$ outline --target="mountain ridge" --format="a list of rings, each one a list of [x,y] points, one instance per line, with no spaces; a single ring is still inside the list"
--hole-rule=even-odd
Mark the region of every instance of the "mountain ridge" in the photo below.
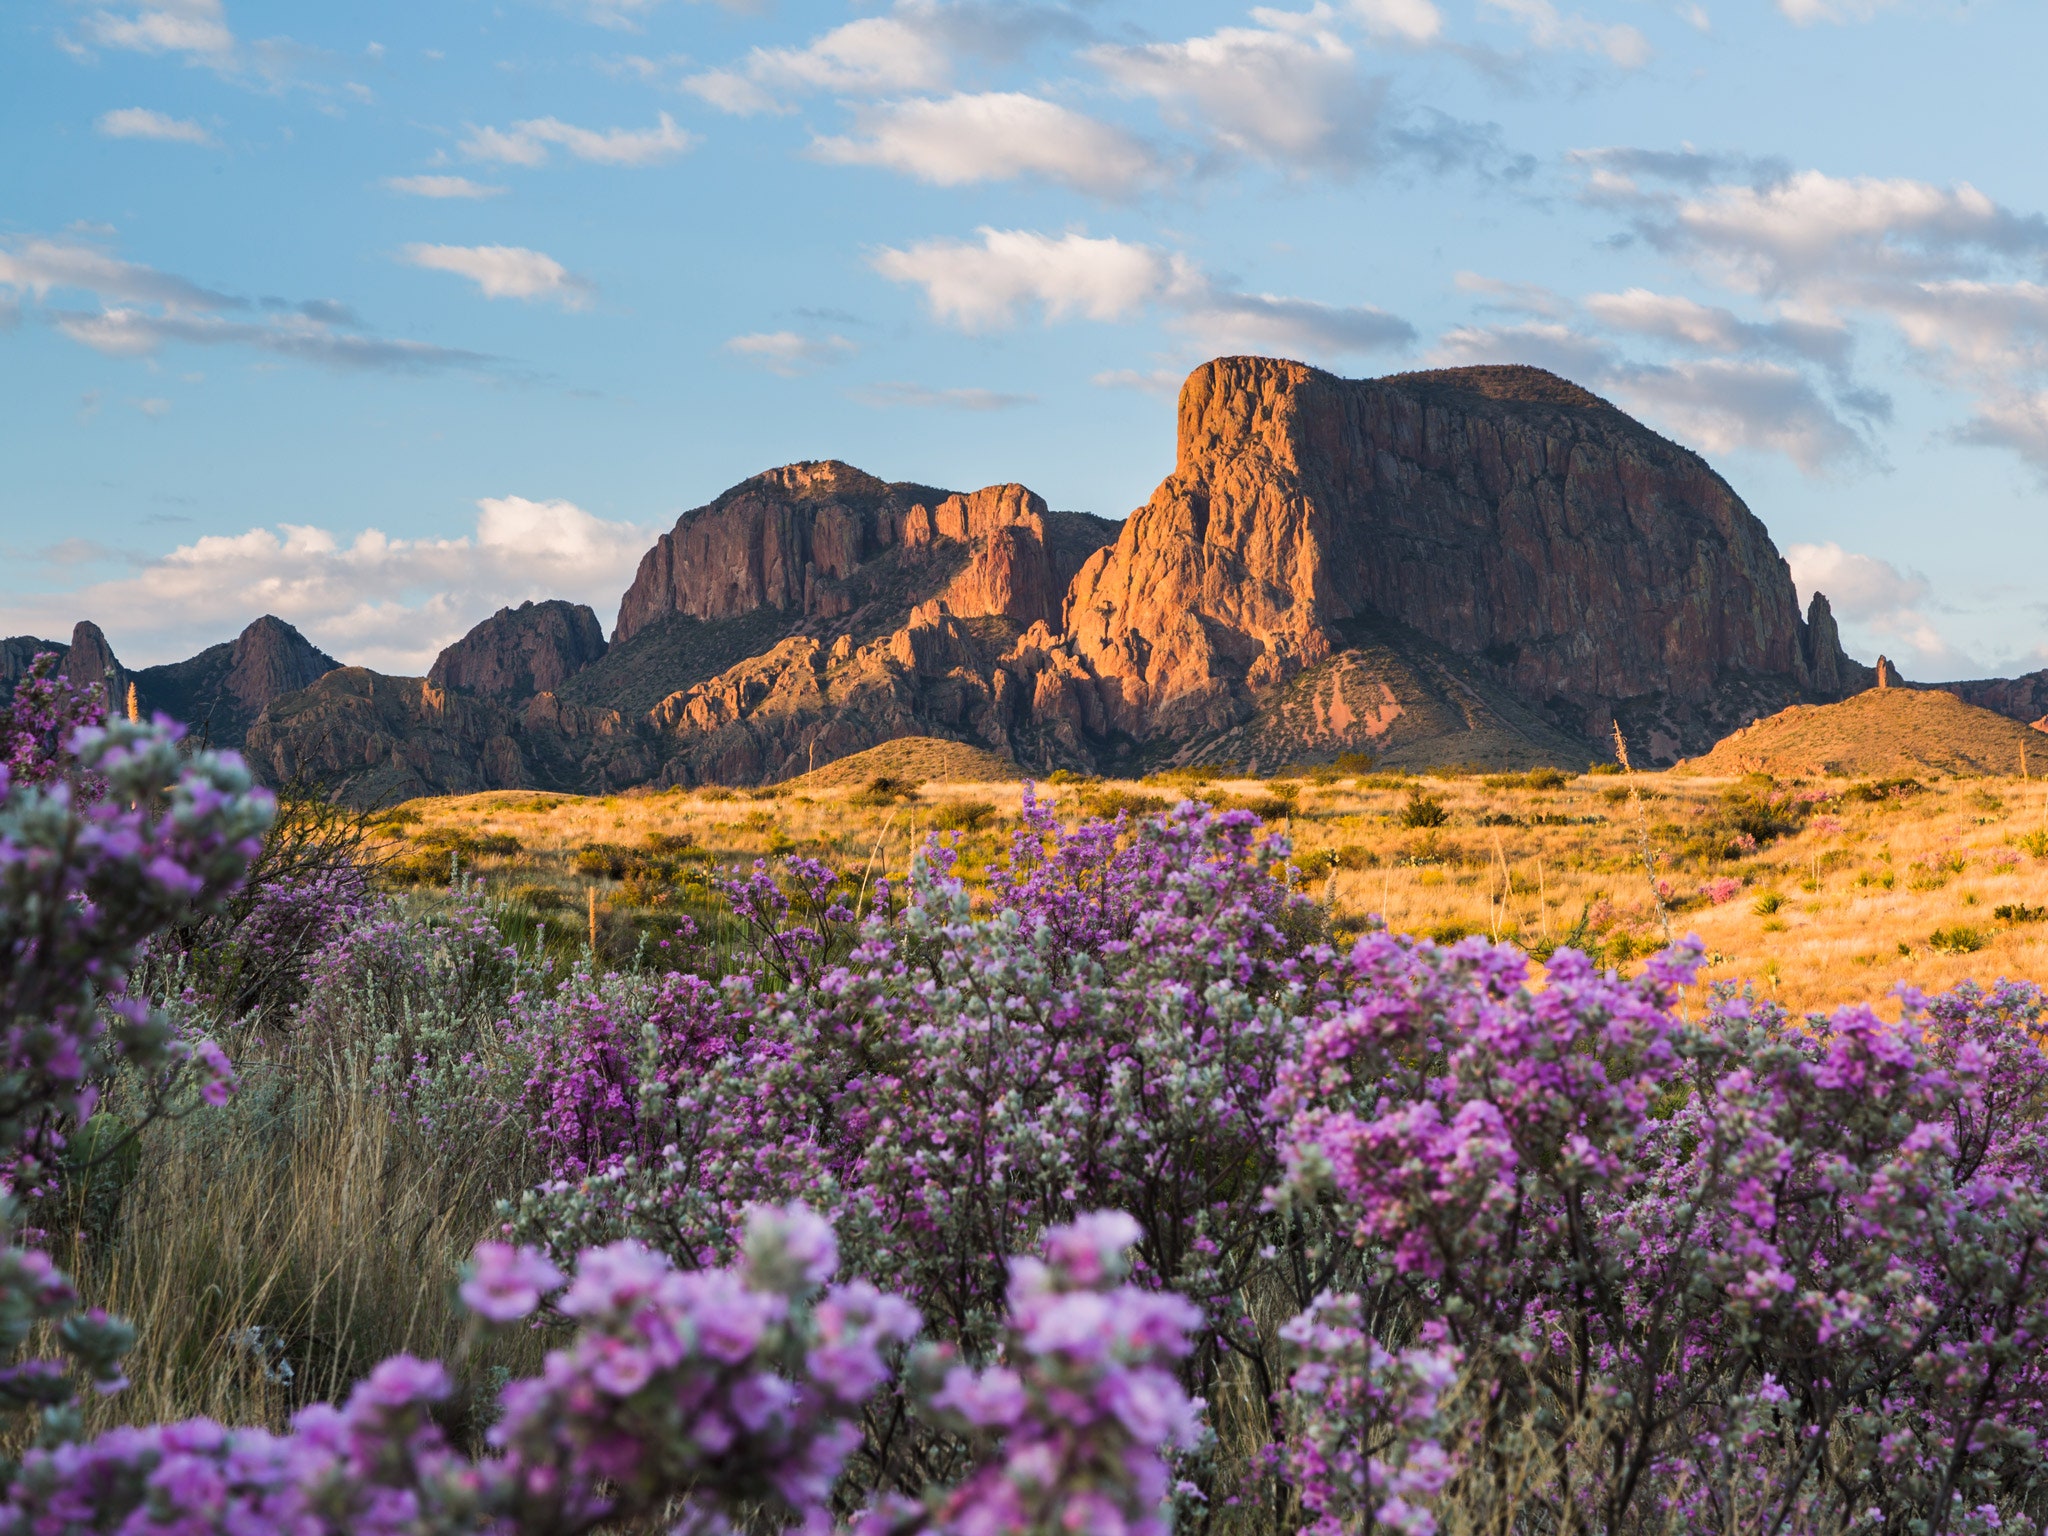
[[[1871,686],[1875,673],[1845,653],[1824,595],[1799,612],[1788,569],[1763,525],[1708,462],[1563,377],[1512,364],[1349,380],[1285,359],[1230,356],[1195,368],[1180,393],[1174,470],[1125,522],[1053,510],[1025,486],[1004,482],[969,492],[881,479],[837,460],[802,461],[755,475],[680,516],[639,561],[608,640],[590,608],[553,599],[499,610],[441,653],[427,678],[395,678],[302,656],[265,674],[260,711],[228,722],[268,778],[315,778],[354,800],[492,788],[614,791],[637,784],[780,781],[903,736],[937,736],[995,752],[1026,770],[1130,771],[1175,762],[1285,763],[1365,750],[1394,765],[1581,763],[1607,754],[1617,724],[1640,763],[1669,764],[1792,704],[1838,701]],[[2047,673],[1963,685],[2005,711],[2048,706]],[[97,629],[80,626],[79,672],[122,675]],[[160,695],[191,661],[135,674]],[[217,658],[197,673],[238,701]],[[0,646],[0,670],[18,670],[11,640]]]

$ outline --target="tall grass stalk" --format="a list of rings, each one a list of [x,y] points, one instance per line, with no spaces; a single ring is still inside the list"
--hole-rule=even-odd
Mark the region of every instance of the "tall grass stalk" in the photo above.
[[[517,1134],[437,1138],[395,1108],[364,1051],[337,1049],[312,1062],[274,1055],[243,1060],[244,1090],[227,1105],[147,1127],[130,1145],[74,1181],[54,1255],[75,1276],[88,1303],[124,1314],[138,1326],[139,1344],[127,1363],[134,1387],[90,1406],[92,1428],[207,1415],[223,1422],[280,1426],[299,1405],[340,1398],[377,1361],[396,1352],[458,1360],[465,1386],[448,1427],[463,1435],[480,1427],[499,1368],[526,1375],[537,1369],[542,1350],[537,1334],[467,1352],[452,1295],[459,1264],[495,1226],[493,1203],[531,1179]]]

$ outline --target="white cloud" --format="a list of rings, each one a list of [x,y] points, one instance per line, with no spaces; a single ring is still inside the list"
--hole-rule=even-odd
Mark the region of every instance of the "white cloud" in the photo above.
[[[1901,0],[1777,0],[1777,7],[1786,18],[1801,26],[1824,22],[1837,24],[1867,21],[1899,4]]]
[[[31,237],[9,246],[0,245],[0,313],[19,312],[20,296],[33,301],[33,313],[66,336],[111,357],[149,356],[168,343],[240,346],[345,371],[372,370],[415,372],[488,361],[478,354],[405,339],[373,336],[342,306],[321,299],[292,305],[270,300],[261,306],[74,242]],[[48,300],[57,293],[88,294],[100,307],[91,310],[53,306]]]
[[[413,176],[385,178],[383,185],[389,190],[406,195],[435,199],[485,199],[501,195],[508,189],[503,187],[478,183],[458,175],[425,174]]]
[[[1711,359],[1668,365],[1639,365],[1616,369],[1601,382],[1625,407],[1663,423],[1678,437],[1711,457],[1738,449],[1782,453],[1810,475],[1870,458],[1868,444],[1837,415],[1801,371],[1781,364]]]
[[[1713,265],[1729,284],[1760,294],[1802,290],[1820,296],[1873,280],[1905,280],[1949,274],[1958,261],[2048,254],[2048,219],[2012,213],[1966,182],[1948,188],[1908,179],[1840,178],[1809,169],[1763,185],[1720,184],[1678,202],[1655,232],[1663,244]]]
[[[143,415],[152,419],[159,419],[169,414],[172,408],[171,401],[161,397],[148,397],[134,401],[135,408]]]
[[[1726,289],[1774,301],[1782,318],[1744,336],[1751,349],[1807,356],[1842,371],[1855,326],[1874,321],[1891,327],[1926,373],[1971,395],[1971,416],[1952,436],[1959,441],[2008,448],[2039,467],[2048,467],[2028,404],[2048,383],[2048,287],[2039,278],[2048,261],[2048,218],[2007,208],[1966,182],[1945,186],[1904,178],[1840,178],[1816,170],[1771,173],[1759,166],[1748,182],[1710,180],[1723,167],[1633,152],[1597,151],[1579,157],[1603,175],[1619,153],[1628,156],[1628,175],[1598,196],[1634,210],[1636,226],[1650,241]],[[1843,391],[1845,403],[1857,394],[1882,405],[1873,391]],[[1831,359],[1832,335],[1844,338]]]
[[[211,134],[196,121],[175,118],[149,109],[137,107],[109,111],[96,120],[96,129],[102,136],[119,139],[137,139],[211,146],[216,142]]]
[[[869,96],[941,89],[952,73],[947,52],[927,28],[895,16],[861,18],[830,30],[802,48],[755,48],[739,65],[694,76],[684,82],[686,88],[720,110],[742,115],[779,109],[778,93],[827,92],[844,96]]]
[[[83,22],[87,37],[103,47],[151,53],[184,53],[215,62],[233,53],[236,39],[227,25],[221,0],[155,0],[151,3],[95,11]]]
[[[1206,134],[1216,148],[1292,169],[1355,166],[1376,155],[1376,129],[1384,86],[1360,78],[1355,52],[1331,24],[1327,9],[1299,15],[1265,10],[1254,13],[1267,26],[1233,27],[1175,43],[1095,47],[1085,54],[1121,91],[1158,100],[1170,121]]]
[[[1101,195],[1127,194],[1153,178],[1157,167],[1151,152],[1132,136],[1065,107],[1022,93],[1003,92],[897,102],[859,112],[856,136],[817,139],[812,147],[818,158],[837,163],[882,166],[943,187],[1031,175]]]
[[[2048,479],[2048,390],[2014,393],[1980,402],[1971,420],[1955,432],[1959,441],[1982,446],[2003,448],[2014,452]]]
[[[1550,0],[1483,0],[1483,4],[1521,26],[1534,47],[1546,51],[1571,51],[1603,56],[1619,67],[1630,69],[1641,67],[1649,61],[1652,51],[1647,39],[1636,27],[1619,23],[1600,23],[1578,14],[1561,14]]]
[[[1593,294],[1583,302],[1588,313],[1614,329],[1661,338],[1718,354],[1737,355],[1756,351],[1781,353],[1823,363],[1838,370],[1846,366],[1852,340],[1847,327],[1839,321],[1817,322],[1782,318],[1767,322],[1744,321],[1726,308],[1702,304],[1689,298],[1634,287],[1620,294]]]
[[[919,285],[934,316],[974,332],[1012,323],[1020,306],[1036,303],[1049,321],[1076,315],[1103,321],[1122,319],[1171,289],[1185,274],[1184,265],[1151,247],[1110,237],[1094,238],[1071,232],[1057,238],[1029,230],[999,230],[983,226],[980,241],[932,240],[903,249],[883,248],[871,260],[876,270],[891,280]]]
[[[1208,351],[1237,350],[1273,351],[1316,360],[1406,346],[1416,335],[1408,322],[1372,306],[1338,306],[1293,297],[1247,293],[1217,281],[1183,256],[1143,244],[1070,232],[1057,238],[1031,231],[982,228],[979,241],[935,240],[901,250],[886,247],[871,259],[877,271],[894,281],[918,284],[934,317],[969,331],[983,331],[1014,323],[1021,308],[1035,304],[1047,322],[1078,316],[1100,321],[1123,321],[1154,305],[1167,312],[1169,324]]]
[[[813,336],[785,330],[773,332],[744,334],[730,338],[724,345],[727,351],[783,377],[794,377],[849,357],[857,350],[853,343],[840,335]]]
[[[551,144],[586,162],[635,168],[659,163],[687,152],[700,141],[697,136],[679,128],[669,114],[662,112],[653,129],[634,130],[619,128],[596,130],[582,128],[551,117],[515,122],[508,131],[490,127],[472,128],[459,147],[468,158],[531,168],[547,163]]]
[[[1346,10],[1376,37],[1396,39],[1413,44],[1424,44],[1434,41],[1442,31],[1442,18],[1436,7],[1427,0],[1349,0]]]
[[[933,388],[903,382],[885,382],[867,386],[853,393],[853,398],[861,403],[880,408],[896,407],[954,409],[982,412],[1002,410],[1036,403],[1036,396],[1000,392],[975,387]]]
[[[57,290],[86,290],[104,299],[203,310],[242,308],[245,301],[139,264],[120,261],[91,246],[32,237],[8,248],[0,246],[0,286],[31,293],[39,302]]]
[[[79,617],[93,617],[107,629],[118,654],[131,665],[177,659],[227,637],[222,631],[269,611],[299,627],[315,643],[346,662],[404,675],[422,675],[440,650],[501,605],[551,597],[588,602],[607,620],[655,530],[598,518],[571,502],[507,496],[479,499],[473,533],[448,539],[403,539],[370,528],[347,539],[319,527],[288,525],[203,537],[147,563],[137,574],[63,593],[8,593],[5,605],[37,629],[62,630]],[[233,594],[235,616],[223,618],[223,594]]]
[[[465,247],[414,243],[404,248],[403,261],[416,267],[455,274],[473,280],[486,298],[548,299],[571,311],[589,307],[592,287],[546,254],[520,247],[496,246]]]
[[[1816,475],[1872,459],[1871,446],[1829,403],[1800,369],[1773,362],[1723,357],[1663,364],[1625,359],[1609,339],[1580,331],[1566,320],[1544,318],[1506,327],[1466,326],[1447,332],[1432,350],[1431,362],[1445,366],[1521,363],[1544,368],[1613,400],[1710,457],[1739,449],[1784,454],[1807,473]],[[1697,320],[1681,309],[1674,311],[1681,320]]]

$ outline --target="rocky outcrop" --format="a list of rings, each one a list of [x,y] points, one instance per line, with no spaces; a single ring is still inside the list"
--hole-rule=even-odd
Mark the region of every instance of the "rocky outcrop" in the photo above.
[[[525,700],[537,693],[558,691],[570,678],[602,658],[607,648],[601,625],[589,606],[556,600],[502,608],[438,655],[427,680],[437,688],[450,689],[511,701]]]
[[[997,616],[1022,624],[1056,618],[1062,593],[1083,558],[1114,536],[1114,525],[1082,514],[1050,514],[1041,498],[1019,484],[999,485],[964,494],[878,479],[838,460],[792,464],[754,477],[684,516],[644,557],[621,603],[612,643],[619,645],[675,616],[713,623],[771,610],[790,619],[829,626],[871,604],[899,611],[939,595],[962,617]]]
[[[271,783],[305,783],[354,805],[379,806],[424,794],[464,793],[493,788],[533,788],[602,793],[648,781],[661,764],[644,728],[612,711],[592,711],[564,705],[552,694],[534,694],[522,707],[437,687],[426,679],[385,676],[363,668],[342,668],[323,676],[313,686],[273,701],[248,732],[245,753],[254,769]]]
[[[1773,678],[1794,698],[1816,690],[1808,627],[1798,615],[1790,574],[1761,524],[1705,462],[1561,378],[1526,367],[1479,368],[1349,382],[1295,362],[1228,357],[1197,368],[1180,393],[1177,466],[1110,548],[1083,567],[1064,604],[1066,635],[1095,679],[1111,725],[1140,741],[1211,739],[1253,715],[1262,695],[1346,648],[1346,626],[1362,620],[1392,621],[1457,656],[1480,660],[1572,736],[1596,741],[1616,714],[1653,700],[1682,738],[1647,755],[1662,762],[1713,739],[1693,717],[1729,682]],[[1826,655],[1838,684],[1848,663],[1836,644]]]
[[[1989,679],[1934,685],[1969,704],[2048,731],[2048,668],[2010,679]]]
[[[12,698],[15,684],[26,674],[38,655],[51,652],[61,659],[69,652],[65,642],[46,640],[31,636],[0,637],[0,703]]]
[[[185,724],[197,739],[212,747],[241,748],[250,725],[273,700],[305,688],[340,665],[304,638],[292,625],[268,614],[248,625],[235,640],[211,646],[188,660],[145,668],[134,674],[138,703],[144,716],[162,713]]]
[[[685,515],[646,553],[621,603],[612,641],[622,644],[657,620],[676,614],[704,621],[734,618],[764,607],[829,617],[849,610],[840,585],[870,558],[899,543],[903,520],[918,503],[944,501],[947,493],[926,487],[889,484],[843,463],[828,460],[787,465],[754,477]]]
[[[76,686],[101,688],[110,712],[125,708],[129,677],[118,661],[103,633],[94,622],[82,620],[75,625],[62,668],[63,674]]]

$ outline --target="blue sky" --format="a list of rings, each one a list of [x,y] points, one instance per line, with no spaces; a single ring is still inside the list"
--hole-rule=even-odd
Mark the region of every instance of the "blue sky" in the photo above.
[[[1261,8],[1210,0],[528,1],[310,6],[219,0],[24,0],[0,14],[0,632],[56,635],[92,616],[131,665],[175,659],[273,610],[344,660],[410,673],[499,603],[554,594],[592,602],[608,625],[639,552],[676,514],[769,465],[839,456],[881,475],[961,488],[1019,479],[1057,505],[1125,516],[1172,466],[1173,391],[1189,366],[1222,351],[1291,354],[1355,377],[1461,361],[1535,361],[1571,376],[1708,456],[1769,526],[1804,589],[1830,593],[1852,649],[1934,680],[2048,666],[2048,163],[2040,154],[2048,9],[2036,0],[1335,0]]]

